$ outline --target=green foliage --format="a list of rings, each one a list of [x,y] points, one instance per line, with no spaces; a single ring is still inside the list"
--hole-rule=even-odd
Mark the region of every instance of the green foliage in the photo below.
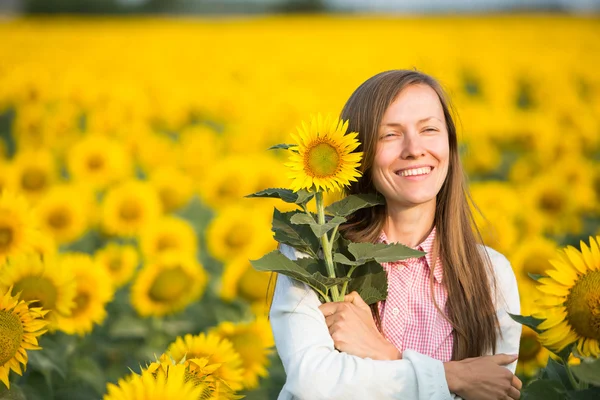
[[[295,224],[291,223],[291,218],[296,212],[290,212],[282,213],[278,210],[274,209],[272,224],[272,230],[274,233],[274,238],[277,242],[287,244],[302,252],[306,253],[315,258],[316,258],[320,247],[319,241],[309,226]]]
[[[351,195],[346,197],[341,200],[334,203],[325,208],[325,211],[336,216],[346,217],[359,210],[362,209],[385,204],[385,202],[382,196],[374,194],[360,194],[358,195]]]
[[[288,203],[293,203],[301,205],[305,204],[313,198],[315,194],[302,190],[295,192],[289,189],[281,188],[269,188],[246,196],[244,197],[251,198],[275,198],[280,199]]]
[[[579,365],[575,365],[571,367],[572,370],[575,376],[581,381],[595,385],[600,387],[600,359],[590,359],[584,358]]]

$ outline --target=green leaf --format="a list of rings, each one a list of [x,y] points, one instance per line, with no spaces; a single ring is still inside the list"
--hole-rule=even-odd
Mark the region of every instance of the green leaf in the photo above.
[[[106,379],[104,375],[104,372],[97,362],[90,357],[84,357],[73,360],[72,369],[73,378],[78,381],[82,381],[88,384],[99,394],[103,394],[106,388]]]
[[[582,381],[590,383],[597,386],[600,386],[600,359],[590,359],[584,358],[579,365],[571,366],[571,369],[575,376]]]
[[[408,247],[401,244],[389,244],[379,243],[375,244],[371,243],[351,243],[348,247],[349,252],[354,256],[356,261],[362,261],[375,260],[378,262],[392,262],[410,258],[415,258],[422,257],[425,253]]]
[[[309,201],[315,196],[315,193],[307,191],[303,189],[299,190],[300,191],[295,192],[297,196],[295,203],[304,205]]]
[[[370,305],[386,299],[388,287],[387,284],[387,276],[386,272],[382,270],[381,272],[375,273],[371,273],[355,277],[351,280],[348,286],[348,293],[356,291],[366,303]]]
[[[328,289],[334,286],[339,285],[348,280],[348,278],[331,278],[323,275],[322,272],[325,267],[321,264],[322,260],[318,260],[311,258],[304,258],[293,261],[289,259],[277,250],[269,253],[257,260],[250,260],[251,264],[257,271],[270,271],[280,273],[284,275],[289,276],[306,283],[313,288],[322,293],[327,293]]]
[[[298,195],[290,189],[280,188],[270,188],[268,189],[262,190],[258,192],[245,196],[247,198],[277,198],[282,200],[288,203],[295,203],[298,198]]]
[[[351,195],[346,197],[339,201],[333,203],[324,209],[329,213],[338,216],[345,217],[360,209],[371,207],[379,205],[385,204],[383,196],[374,194],[361,194],[359,195]]]
[[[309,225],[315,236],[318,238],[330,231],[342,223],[346,222],[346,218],[334,216],[330,221],[323,224],[316,223],[314,219],[310,216],[305,213],[295,213],[289,220],[294,224],[300,224]]]
[[[340,263],[345,265],[356,266],[364,264],[364,262],[360,261],[354,261],[349,259],[346,255],[339,253],[334,253],[333,255],[333,259],[336,263]]]
[[[537,281],[541,278],[547,277],[544,275],[538,274],[528,273],[528,276],[532,279],[536,281]]]
[[[320,243],[318,238],[316,238],[310,227],[305,225],[296,225],[291,223],[290,219],[295,212],[290,212],[282,213],[278,210],[274,209],[272,225],[272,229],[274,233],[274,238],[277,242],[287,244],[295,248],[300,251],[308,254],[314,258],[317,258],[317,255],[320,248]]]
[[[566,393],[569,400],[596,400],[600,398],[600,387],[594,387],[586,389],[575,391],[569,391]]]
[[[536,327],[541,323],[545,320],[540,319],[530,316],[525,316],[508,313],[511,318],[515,321],[530,328],[536,332],[540,333],[543,332]]]
[[[268,148],[268,150],[273,150],[282,149],[286,150],[290,148],[297,147],[297,145],[293,144],[278,144]]]
[[[19,386],[18,386],[13,382],[11,382],[10,390],[4,386],[4,384],[0,385],[0,400],[27,400],[25,395]]]
[[[542,369],[541,374],[542,379],[548,379],[556,382],[560,384],[565,391],[572,386],[567,374],[565,366],[552,358],[548,356],[548,361],[546,366]]]
[[[521,399],[526,400],[564,400],[564,390],[561,384],[551,380],[539,379],[533,381],[522,390]]]

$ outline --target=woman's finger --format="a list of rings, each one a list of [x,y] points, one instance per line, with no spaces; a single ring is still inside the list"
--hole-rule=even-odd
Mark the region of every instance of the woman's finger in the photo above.
[[[512,386],[518,390],[521,390],[522,386],[522,383],[520,379],[515,375],[514,375],[512,379]]]
[[[520,399],[520,391],[514,387],[511,387],[509,391],[508,395],[510,398],[511,399]]]

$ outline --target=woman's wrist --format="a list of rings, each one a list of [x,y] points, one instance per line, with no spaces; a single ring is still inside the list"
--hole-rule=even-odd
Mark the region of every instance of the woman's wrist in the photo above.
[[[383,342],[383,349],[381,352],[381,356],[377,358],[380,360],[397,360],[402,359],[402,357],[400,351],[390,342],[384,339]]]
[[[452,393],[459,393],[461,390],[461,382],[459,368],[459,362],[454,361],[451,361],[443,363],[445,375],[449,390]]]

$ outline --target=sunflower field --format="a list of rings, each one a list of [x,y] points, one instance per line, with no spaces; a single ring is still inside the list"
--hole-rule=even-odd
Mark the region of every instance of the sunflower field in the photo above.
[[[523,14],[514,16],[399,18],[335,16],[277,16],[246,19],[129,18],[37,18],[0,21],[0,382],[0,398],[38,400],[203,398],[208,399],[275,399],[285,380],[267,318],[271,275],[255,271],[248,263],[276,247],[270,229],[273,206],[282,207],[278,201],[243,197],[269,187],[290,187],[281,154],[266,151],[272,144],[285,143],[299,122],[316,113],[338,115],[346,99],[360,83],[382,70],[415,68],[439,79],[451,96],[457,113],[461,148],[484,241],[511,260],[520,288],[523,315],[542,313],[535,301],[542,293],[528,275],[543,275],[560,248],[579,245],[591,236],[600,235],[600,24],[597,18]],[[555,333],[554,342],[568,334],[590,339],[580,349],[597,357],[600,330],[600,259],[582,249],[591,277],[582,291],[591,295],[589,316],[596,327]],[[550,356],[533,330],[524,327],[517,374],[526,381],[534,377]],[[571,286],[547,282],[543,289],[561,298]],[[558,281],[574,281],[575,272]],[[553,327],[565,320],[555,316]]]

